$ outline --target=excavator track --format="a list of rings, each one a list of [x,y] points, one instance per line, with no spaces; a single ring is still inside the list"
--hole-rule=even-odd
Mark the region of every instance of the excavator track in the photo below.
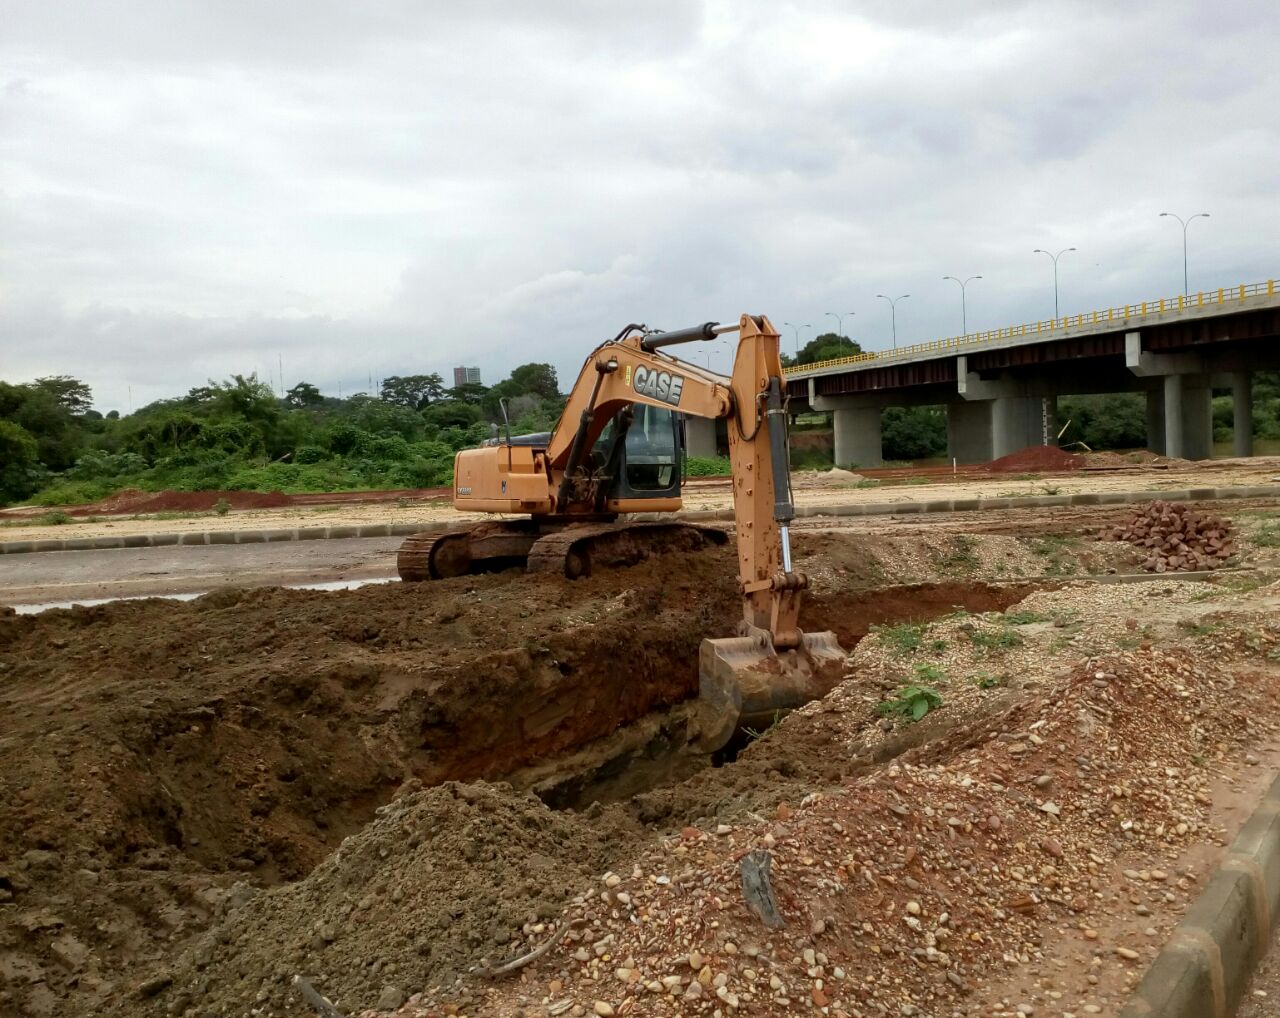
[[[631,566],[653,555],[679,554],[725,544],[729,537],[721,528],[677,521],[644,521],[646,522],[572,525],[538,539],[529,553],[527,568],[528,572],[561,572],[571,580],[587,576],[597,567],[612,568]]]
[[[401,544],[397,556],[397,569],[402,582],[423,582],[471,574],[523,559],[538,538],[538,532],[532,521],[520,520],[461,527],[442,532],[431,532],[412,535]]]

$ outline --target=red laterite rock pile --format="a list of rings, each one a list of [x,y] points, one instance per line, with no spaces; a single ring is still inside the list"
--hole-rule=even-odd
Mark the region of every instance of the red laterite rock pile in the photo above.
[[[1102,540],[1127,541],[1145,550],[1147,555],[1142,564],[1144,569],[1154,572],[1189,571],[1214,569],[1224,564],[1235,552],[1231,537],[1231,523],[1222,517],[1202,512],[1186,504],[1156,501],[1133,511],[1129,518],[1112,527],[1104,529],[1098,537]]]

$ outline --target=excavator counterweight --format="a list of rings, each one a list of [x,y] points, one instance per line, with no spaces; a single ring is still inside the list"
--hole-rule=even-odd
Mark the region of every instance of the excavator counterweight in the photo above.
[[[398,564],[402,580],[440,579],[523,563],[530,572],[555,571],[576,579],[596,569],[631,565],[646,557],[687,555],[728,540],[722,529],[668,519],[635,520],[633,516],[679,510],[685,416],[727,421],[743,618],[732,636],[705,638],[700,649],[700,700],[697,741],[706,752],[723,748],[740,728],[767,728],[778,715],[824,695],[840,680],[845,656],[832,632],[804,633],[799,627],[800,605],[809,579],[793,568],[789,530],[794,517],[778,335],[768,318],[743,315],[736,324],[708,323],[670,333],[632,325],[592,351],[575,382],[558,425],[552,433],[494,438],[482,448],[459,451],[455,460],[453,503],[458,510],[505,514],[509,519],[410,537],[400,549]],[[665,352],[669,347],[739,333],[732,375],[722,376]]]

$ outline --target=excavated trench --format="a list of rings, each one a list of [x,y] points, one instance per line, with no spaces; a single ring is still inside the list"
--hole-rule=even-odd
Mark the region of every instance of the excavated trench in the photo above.
[[[597,865],[647,825],[666,829],[715,811],[712,799],[754,794],[766,772],[785,777],[807,762],[726,763],[713,782],[679,782],[717,762],[689,747],[690,717],[698,685],[698,647],[704,636],[731,633],[739,611],[730,550],[721,549],[683,560],[678,571],[659,561],[577,582],[510,574],[335,592],[224,589],[189,602],[132,601],[0,619],[0,893],[12,896],[26,925],[56,913],[58,935],[90,947],[104,966],[101,987],[82,973],[69,980],[44,946],[0,920],[0,970],[23,973],[23,986],[60,986],[44,1013],[81,1013],[65,1001],[109,998],[109,968],[144,961],[162,936],[180,941],[218,918],[232,882],[297,886],[346,839],[367,830],[378,809],[408,790],[483,779],[535,794],[583,837],[604,841],[582,865]],[[975,612],[1007,609],[1036,586],[944,582],[830,590],[809,598],[802,623],[811,631],[831,629],[847,652],[875,625],[934,619],[959,607]],[[582,830],[608,803],[620,803],[627,827],[607,836]],[[39,1014],[36,990],[5,998]],[[493,918],[495,931],[519,916]]]

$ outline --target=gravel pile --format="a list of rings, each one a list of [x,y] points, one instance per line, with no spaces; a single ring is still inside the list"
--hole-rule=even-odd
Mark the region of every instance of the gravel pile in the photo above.
[[[1144,569],[1154,572],[1207,570],[1222,566],[1235,552],[1231,539],[1231,524],[1226,518],[1202,512],[1187,504],[1157,501],[1135,510],[1129,518],[1099,535],[1102,540],[1125,541],[1146,550],[1147,556],[1141,564]]]
[[[819,790],[754,821],[687,827],[645,853],[630,872],[597,874],[593,888],[574,900],[557,929],[568,930],[543,957],[512,977],[478,988],[464,1011],[432,992],[410,1001],[401,1015],[746,1015],[943,1016],[1113,1013],[1199,885],[1202,871],[1179,861],[1187,847],[1219,837],[1208,818],[1213,780],[1244,757],[1242,744],[1261,735],[1239,681],[1177,655],[1142,651],[1089,662],[1040,696],[1016,704],[939,759],[934,746],[834,789]],[[985,990],[1017,971],[1052,971],[1056,936],[1091,955],[1090,979],[1077,985],[1042,978],[1019,1000],[992,1000]],[[770,930],[750,912],[741,891],[741,859],[752,850],[767,851],[784,927]],[[1116,921],[1135,915],[1144,936],[1115,934]]]

